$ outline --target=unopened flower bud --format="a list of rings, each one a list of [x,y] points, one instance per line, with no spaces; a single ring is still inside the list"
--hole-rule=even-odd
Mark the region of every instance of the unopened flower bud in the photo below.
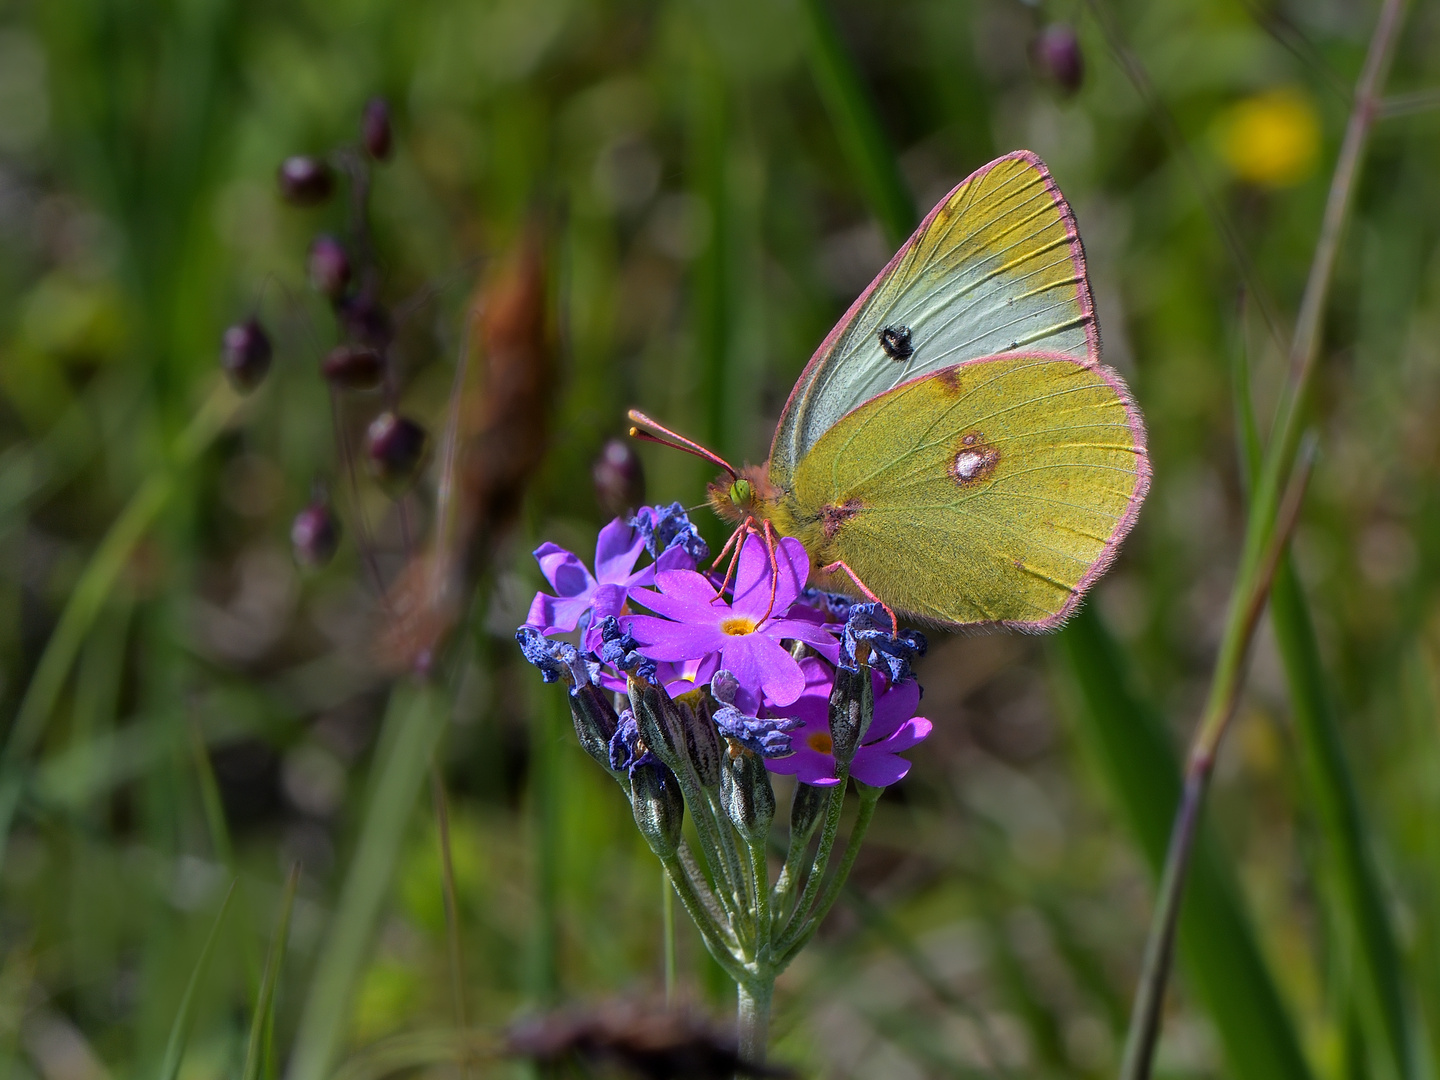
[[[292,204],[300,206],[312,206],[325,202],[334,191],[334,175],[327,163],[317,157],[298,155],[285,159],[278,171],[278,183],[282,196]]]
[[[628,681],[629,697],[640,735],[652,753],[674,770],[690,769],[683,716],[662,689],[644,679],[631,677]]]
[[[226,328],[222,338],[222,367],[236,388],[245,391],[252,389],[261,382],[269,369],[272,357],[272,347],[268,337],[258,320],[253,317],[245,322]]]
[[[1082,85],[1084,74],[1083,54],[1075,30],[1067,23],[1054,23],[1044,28],[1032,44],[1032,53],[1036,66],[1067,94],[1074,94]]]
[[[612,517],[627,516],[644,503],[645,479],[641,462],[632,445],[627,440],[611,439],[604,446],[593,466],[592,472],[597,501],[602,511]]]
[[[384,161],[390,157],[392,146],[392,134],[389,105],[384,98],[376,97],[369,100],[363,109],[361,128],[362,142],[368,154],[377,161]]]
[[[751,846],[765,844],[776,809],[776,801],[768,770],[759,756],[743,748],[737,743],[732,743],[723,763],[720,793],[722,803],[732,823]]]
[[[344,344],[335,347],[327,354],[322,364],[322,374],[332,385],[344,389],[372,389],[380,383],[384,369],[384,361],[377,351],[366,346]]]
[[[318,292],[332,300],[337,300],[344,292],[351,279],[351,265],[346,250],[339,240],[330,235],[320,235],[311,244],[308,257],[308,270],[311,283]]]
[[[873,718],[874,704],[874,691],[871,670],[867,663],[861,663],[856,671],[841,667],[836,669],[834,686],[829,699],[829,723],[834,757],[838,765],[848,766]]]
[[[619,724],[619,719],[608,695],[598,686],[593,683],[573,689],[569,696],[570,708],[577,738],[582,748],[606,770],[623,781],[625,773],[612,767],[609,748]]]
[[[720,785],[721,765],[725,750],[713,719],[714,704],[705,687],[673,698],[674,707],[681,717],[681,730],[685,740],[686,755],[691,763],[702,786],[713,790]]]
[[[673,855],[677,849],[681,838],[684,813],[684,802],[677,779],[670,769],[657,760],[636,766],[630,773],[632,811],[637,827],[653,851],[662,858]]]
[[[333,557],[338,546],[340,531],[338,519],[328,501],[322,496],[318,496],[295,516],[291,529],[291,538],[294,557],[301,566],[313,569],[326,565]]]
[[[806,844],[814,832],[829,797],[829,789],[803,783],[796,783],[790,813],[790,844],[792,848]]]
[[[415,474],[424,451],[427,438],[425,430],[417,423],[388,409],[379,415],[368,427],[366,437],[367,453],[377,473],[383,481],[392,482],[407,480]]]

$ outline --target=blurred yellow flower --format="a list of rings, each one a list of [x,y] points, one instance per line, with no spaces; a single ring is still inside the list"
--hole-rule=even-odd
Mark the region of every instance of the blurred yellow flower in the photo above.
[[[1217,127],[1221,154],[1239,179],[1262,186],[1276,188],[1290,186],[1303,180],[1313,171],[1319,150],[1320,134],[1318,117],[1310,98],[1298,88],[1286,87],[1263,92],[1239,102],[1223,115]]]

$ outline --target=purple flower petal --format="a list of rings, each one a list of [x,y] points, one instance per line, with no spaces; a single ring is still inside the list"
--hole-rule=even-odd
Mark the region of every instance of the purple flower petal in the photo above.
[[[780,774],[796,776],[799,781],[813,786],[828,787],[838,784],[833,757],[804,746],[797,733],[792,734],[793,753],[785,757],[766,760],[765,765],[769,771]]]
[[[883,680],[879,672],[874,672],[875,688],[875,704],[872,723],[864,738],[866,744],[876,743],[890,736],[906,721],[915,716],[920,700],[920,688],[918,683],[912,679],[892,686],[888,689],[883,689]]]
[[[765,541],[752,533],[744,541],[734,588],[732,607],[736,612],[758,620],[765,617],[782,618],[796,600],[808,577],[809,560],[802,545],[791,537],[783,538],[777,546],[773,573]],[[771,602],[772,580],[775,588],[773,606]]]
[[[703,576],[692,571],[664,571],[655,575],[659,591],[637,592],[633,597],[636,602],[663,616],[680,621],[716,625],[730,614],[729,606],[717,598],[715,587]]]
[[[894,784],[907,775],[912,764],[904,758],[891,754],[860,748],[851,764],[850,774],[859,781],[878,787],[885,787]]]
[[[707,653],[716,651],[729,639],[713,626],[695,626],[647,616],[629,616],[622,623],[641,645],[639,652],[653,659],[677,661],[702,659]]]
[[[598,537],[595,556],[595,567],[596,579],[602,583],[625,584],[644,545],[643,538],[638,531],[621,519],[616,518],[603,528]]]
[[[797,661],[774,639],[762,633],[729,637],[730,644],[722,647],[724,665],[734,672],[744,688],[759,688],[772,705],[782,707],[793,703],[805,689],[805,677]],[[748,677],[742,668],[747,668],[755,673]],[[731,663],[732,656],[736,657],[736,663]]]
[[[537,627],[546,635],[574,631],[580,618],[589,606],[589,597],[585,595],[574,597],[553,597],[544,593],[537,593],[532,603],[526,625]]]
[[[877,742],[867,744],[861,749],[872,749],[889,753],[898,753],[912,748],[931,734],[934,726],[926,717],[915,717],[902,723],[898,730],[886,738]]]
[[[550,542],[546,542],[536,549],[533,553],[545,578],[562,598],[584,595],[594,586],[595,582],[581,560],[572,553]]]

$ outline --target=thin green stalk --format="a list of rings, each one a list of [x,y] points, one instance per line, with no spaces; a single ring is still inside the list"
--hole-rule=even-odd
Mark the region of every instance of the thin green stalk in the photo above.
[[[807,875],[803,890],[779,939],[782,951],[788,950],[788,943],[804,924],[805,917],[820,891],[830,855],[838,833],[848,781],[848,764],[837,767],[838,783],[831,788],[821,838]]]
[[[732,949],[738,949],[739,943],[736,931],[707,882],[687,842],[683,838],[676,852],[676,861],[685,876],[686,882],[707,915],[707,925],[713,932],[718,940],[723,940]]]
[[[549,1004],[558,998],[560,990],[559,957],[559,887],[561,852],[561,803],[562,793],[560,747],[561,732],[569,728],[562,718],[562,699],[537,682],[540,694],[532,711],[535,727],[532,737],[530,808],[535,864],[535,904],[531,946],[530,991],[540,1003]]]
[[[732,936],[727,937],[701,897],[677,854],[662,859],[677,894],[700,933],[707,949],[734,982],[738,984],[752,977],[735,958],[732,951],[736,944]]]
[[[215,946],[219,939],[219,932],[236,890],[236,881],[232,883],[225,896],[190,977],[173,1021],[158,1074],[158,1080],[174,1080],[178,1074],[192,1023],[198,990],[206,972]]]
[[[1202,824],[1193,852],[1185,901],[1180,912],[1178,942],[1190,984],[1217,1029],[1229,1074],[1240,1080],[1312,1080],[1297,1033],[1258,944],[1229,860]],[[1073,714],[1081,742],[1095,763],[1152,872],[1159,877],[1164,866],[1171,821],[1181,798],[1181,769],[1164,719],[1133,692],[1123,652],[1091,605],[1084,605],[1057,639],[1057,651],[1079,696]]]
[[[190,727],[192,759],[194,763],[204,813],[211,842],[217,856],[234,878],[239,881],[239,871],[219,790],[199,723],[192,723]],[[241,923],[240,932],[244,944],[241,950],[248,983],[252,992],[256,992],[260,984],[261,974],[255,934],[248,907],[242,900],[237,916]]]
[[[662,866],[661,881],[664,991],[666,1006],[672,1006],[675,1002],[677,979],[676,930],[674,898],[674,888],[671,883],[669,872]]]
[[[1126,1042],[1121,1080],[1146,1080],[1150,1073],[1178,911],[1195,828],[1200,816],[1214,759],[1237,702],[1251,640],[1293,520],[1284,521],[1284,504],[1295,487],[1295,457],[1299,447],[1305,404],[1318,352],[1322,322],[1340,242],[1378,98],[1399,35],[1405,0],[1386,0],[1357,86],[1355,102],[1339,156],[1290,351],[1289,380],[1248,517],[1244,549],[1204,712],[1193,739],[1185,793],[1177,818]]]
[[[859,810],[840,863],[813,912],[791,937],[782,940],[777,970],[783,970],[808,943],[817,931],[840,894],[856,859],[884,788],[856,783],[860,793]]]
[[[280,909],[258,990],[241,1076],[241,1080],[259,1080],[262,1067],[267,1057],[272,1037],[277,987],[287,945],[290,919],[300,876],[301,867],[298,862],[292,865],[282,892]]]
[[[432,802],[437,825],[437,836],[442,874],[442,888],[447,934],[447,946],[451,983],[452,1013],[456,1028],[465,1028],[467,1013],[464,990],[465,985],[456,889],[452,857],[448,803],[443,776],[437,763],[432,760],[431,769]]]
[[[445,693],[431,685],[400,685],[393,691],[375,761],[376,777],[372,783],[361,828],[336,909],[320,953],[302,1011],[290,1061],[289,1080],[324,1080],[329,1075],[346,1029],[355,992],[409,823],[447,714]]]
[[[753,961],[758,970],[767,970],[771,961],[771,945],[773,938],[773,929],[770,907],[770,885],[768,877],[768,861],[765,843],[749,845],[751,860],[752,892],[755,926],[755,949]]]
[[[1195,837],[1219,746],[1238,705],[1246,659],[1277,567],[1298,518],[1313,459],[1313,452],[1306,454],[1279,511],[1279,525],[1248,594],[1235,593],[1241,616],[1222,643],[1221,658],[1212,677],[1211,692],[1191,748],[1180,805],[1177,812],[1156,899],[1125,1044],[1120,1076],[1126,1080],[1148,1080],[1158,1037],[1180,906]]]
[[[1345,911],[1333,915],[1344,919],[1356,945],[1363,1010],[1387,1063],[1388,1074],[1409,1079],[1417,1072],[1397,936],[1391,922],[1349,763],[1346,758],[1334,702],[1300,581],[1288,554],[1281,559],[1271,588],[1270,615],[1288,685],[1301,768],[1309,802],[1315,809],[1333,867],[1331,891]],[[1237,354],[1235,388],[1237,433],[1246,488],[1253,487],[1260,457],[1259,438],[1252,409],[1247,365],[1242,351]]]

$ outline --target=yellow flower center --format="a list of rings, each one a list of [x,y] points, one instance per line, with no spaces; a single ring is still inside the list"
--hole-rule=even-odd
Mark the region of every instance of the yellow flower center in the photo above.
[[[812,749],[823,754],[833,754],[833,740],[829,734],[816,732],[808,736],[805,743]]]
[[[753,620],[746,617],[736,616],[725,620],[720,624],[720,628],[725,634],[733,636],[742,636],[750,634],[756,631],[758,624]]]

